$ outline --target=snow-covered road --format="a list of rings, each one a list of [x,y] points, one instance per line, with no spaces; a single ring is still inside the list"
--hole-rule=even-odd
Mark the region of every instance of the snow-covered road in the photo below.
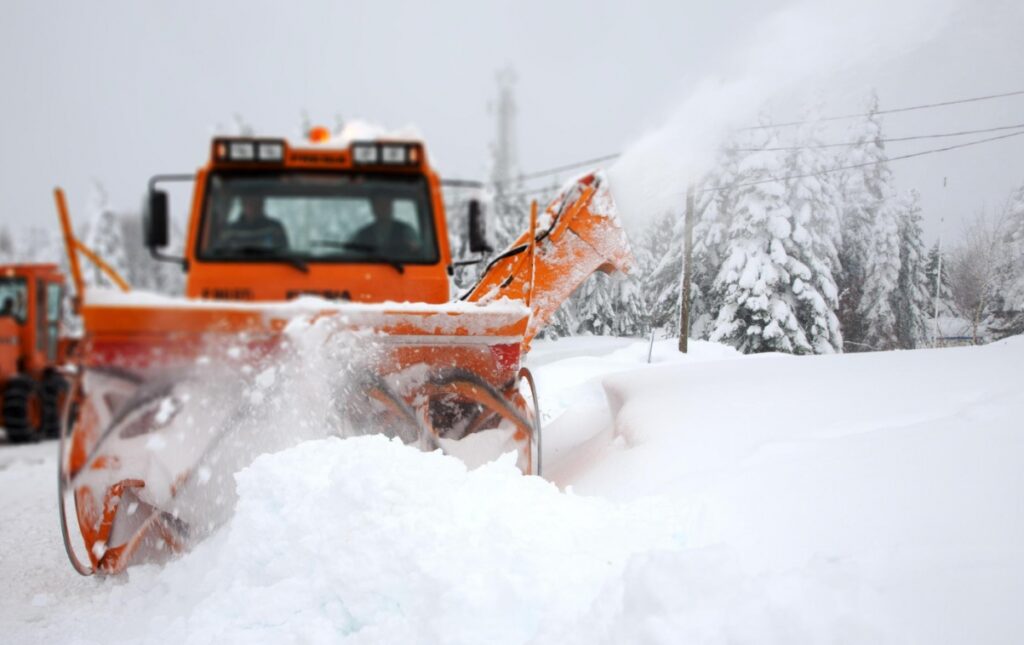
[[[55,443],[0,448],[0,631],[4,642],[487,642],[1016,643],[1024,631],[1024,549],[1024,392],[1020,385],[1024,337],[985,347],[829,357],[737,356],[728,348],[697,342],[690,357],[678,357],[671,341],[658,342],[647,365],[647,343],[607,338],[577,338],[538,344],[531,356],[544,412],[546,476],[558,485],[519,476],[506,459],[470,472],[447,456],[420,453],[377,437],[320,440],[262,458],[238,476],[239,504],[233,519],[197,549],[164,567],[140,566],[121,579],[80,579],[65,561],[55,511]]]

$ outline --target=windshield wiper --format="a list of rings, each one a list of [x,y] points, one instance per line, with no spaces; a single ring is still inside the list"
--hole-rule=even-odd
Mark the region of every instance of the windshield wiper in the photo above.
[[[319,246],[344,250],[350,250],[369,253],[378,250],[376,246],[366,244],[351,242],[342,242],[331,240],[313,240],[309,243],[314,246]]]
[[[387,258],[381,257],[370,257],[365,259],[369,262],[375,262],[384,263],[389,265],[395,269],[399,274],[404,274],[404,265],[400,262],[394,259]]]
[[[257,246],[241,246],[230,249],[243,255],[259,257],[262,260],[273,262],[286,264],[295,268],[304,273],[309,273],[309,268],[307,263],[299,258],[292,256],[278,254],[275,250]]]
[[[330,240],[312,240],[311,244],[324,247],[355,251],[365,253],[373,253],[380,250],[378,246],[352,242],[341,242]],[[377,256],[366,257],[360,259],[370,262],[374,262],[385,263],[391,266],[400,274],[404,274],[404,265],[396,259]]]

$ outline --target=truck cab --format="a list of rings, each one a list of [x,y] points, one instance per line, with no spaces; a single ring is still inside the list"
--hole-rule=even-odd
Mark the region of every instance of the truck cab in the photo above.
[[[157,176],[152,179],[145,232],[147,245],[156,256],[166,259],[158,250],[168,243],[167,193],[159,188],[162,182],[187,178],[195,183],[183,258],[179,259],[187,271],[186,297],[216,300],[279,301],[306,295],[358,302],[410,301],[441,304],[450,300],[448,273],[452,262],[439,178],[428,164],[422,144],[414,141],[360,141],[341,147],[321,143],[295,147],[282,139],[231,137],[213,139],[209,161],[192,176]]]
[[[56,367],[65,359],[66,348],[61,336],[62,303],[64,294],[64,279],[55,264],[19,264],[0,267],[0,388],[2,424],[9,440],[18,442],[56,436],[59,431],[60,401],[66,386]]]

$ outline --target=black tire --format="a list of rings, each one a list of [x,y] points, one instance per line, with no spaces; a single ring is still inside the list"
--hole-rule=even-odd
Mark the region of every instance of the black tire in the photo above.
[[[35,380],[25,375],[18,375],[10,379],[4,387],[2,409],[3,425],[9,441],[13,443],[23,443],[38,440],[42,435],[42,413],[41,388]]]
[[[41,389],[42,417],[42,433],[45,438],[58,438],[60,434],[61,415],[65,398],[69,388],[68,383],[61,374],[55,371],[49,371],[44,374]]]

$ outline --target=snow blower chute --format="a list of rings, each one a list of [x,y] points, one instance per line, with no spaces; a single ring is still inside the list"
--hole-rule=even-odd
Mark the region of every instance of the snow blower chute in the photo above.
[[[459,299],[450,299],[451,258],[440,180],[429,166],[422,143],[390,140],[292,145],[280,139],[215,138],[209,162],[193,175],[162,175],[152,178],[143,235],[154,258],[179,263],[188,272],[184,299],[134,291],[73,234],[62,191],[55,191],[85,332],[74,360],[61,440],[60,510],[68,556],[79,573],[110,573],[183,550],[216,526],[216,514],[195,510],[221,495],[210,488],[212,474],[229,462],[236,468],[270,447],[252,435],[255,381],[259,397],[272,396],[274,369],[292,358],[295,325],[320,330],[313,362],[338,360],[339,383],[330,432],[345,436],[365,431],[382,432],[430,450],[437,448],[470,460],[516,450],[524,473],[540,473],[540,426],[532,378],[521,362],[533,338],[570,293],[594,271],[627,270],[632,258],[602,174],[590,174],[570,184],[541,214],[533,205],[529,230],[488,264],[479,282]],[[195,183],[183,257],[168,257],[168,196],[161,186],[170,180]],[[121,290],[84,289],[78,254],[98,264]],[[475,252],[486,249],[480,210],[470,204],[470,246]],[[311,371],[309,386],[335,386]]]

